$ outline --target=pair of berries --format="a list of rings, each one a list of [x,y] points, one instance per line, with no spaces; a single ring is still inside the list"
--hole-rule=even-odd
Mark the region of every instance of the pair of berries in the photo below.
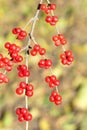
[[[41,59],[38,64],[39,67],[42,68],[48,69],[49,68],[52,66],[52,61],[49,59]]]
[[[19,86],[16,90],[16,94],[21,95],[24,93],[24,89],[25,91],[25,95],[29,97],[33,96],[33,92],[34,86],[31,84],[27,84],[24,82],[20,82]]]
[[[52,76],[47,76],[45,79],[45,80],[48,84],[50,88],[53,88],[60,85],[60,81],[57,79],[55,75],[50,75]]]
[[[49,98],[50,102],[54,102],[56,105],[60,105],[62,102],[62,96],[57,93],[56,91],[52,91],[51,96]]]
[[[32,120],[32,115],[33,114],[29,113],[27,108],[18,108],[16,109],[16,113],[18,116],[18,120],[21,122],[28,121]]]
[[[63,34],[58,34],[57,36],[53,36],[52,38],[53,42],[54,40],[55,46],[58,46],[62,44],[63,45],[65,45],[67,42],[67,40],[65,39]]]
[[[51,4],[47,5],[45,4],[41,4],[40,7],[41,11],[42,10],[47,14],[51,13],[51,11],[56,9],[56,4]]]
[[[32,56],[36,56],[39,51],[39,53],[40,55],[44,55],[46,53],[46,49],[45,48],[41,48],[40,45],[36,44],[35,44],[33,48],[30,53],[31,53]]]
[[[20,47],[15,44],[11,44],[10,42],[6,42],[5,44],[5,48],[9,50],[8,51],[10,55],[10,56],[14,62],[20,62],[24,59],[23,58],[22,56],[18,54],[20,50]]]
[[[4,58],[2,54],[0,54],[0,68],[6,67],[5,68],[6,71],[11,71],[12,69],[13,62],[8,59],[10,58],[5,57]]]
[[[18,35],[17,38],[18,40],[22,40],[27,36],[27,32],[26,31],[21,29],[22,28],[14,28],[12,31],[13,34]]]
[[[17,67],[18,71],[18,76],[22,78],[23,77],[29,77],[30,75],[30,73],[26,65],[24,64],[22,65],[20,65]]]
[[[45,21],[51,25],[54,26],[58,21],[58,17],[56,16],[46,16]]]
[[[72,51],[68,50],[69,51],[65,51],[62,55],[61,53],[60,57],[62,64],[67,65],[69,65],[73,62],[74,58],[72,54]]]
[[[8,83],[9,81],[9,79],[5,74],[1,73],[0,74],[0,83]]]

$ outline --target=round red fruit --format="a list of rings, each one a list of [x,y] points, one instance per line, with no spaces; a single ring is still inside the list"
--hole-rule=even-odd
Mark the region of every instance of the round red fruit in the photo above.
[[[21,95],[23,94],[23,89],[21,88],[17,88],[16,90],[16,94]]]

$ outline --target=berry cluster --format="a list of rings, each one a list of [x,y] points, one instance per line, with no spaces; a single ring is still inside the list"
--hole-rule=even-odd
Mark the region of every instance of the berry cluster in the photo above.
[[[18,71],[18,76],[22,78],[23,77],[29,77],[30,75],[30,73],[26,65],[22,64],[24,65],[20,65],[17,67]]]
[[[52,13],[50,12],[56,9],[56,4],[51,4],[45,5],[47,4],[41,4],[40,7],[41,11],[42,10],[47,14]]]
[[[65,45],[67,42],[67,40],[65,39],[63,34],[58,34],[57,36],[53,36],[52,38],[53,42],[54,40],[55,46],[58,46],[62,44],[63,45]]]
[[[5,74],[1,73],[0,74],[0,83],[8,83],[9,81],[9,79]]]
[[[62,103],[62,99],[61,95],[59,95],[56,91],[52,91],[50,98],[49,97],[50,102],[54,102],[56,105],[60,105]]]
[[[40,45],[36,44],[35,44],[33,48],[30,53],[31,53],[32,56],[36,56],[39,51],[39,53],[40,55],[44,55],[46,53],[46,49],[45,48],[41,48]]]
[[[3,57],[2,53],[1,55],[0,53],[0,68],[4,68],[4,66],[6,71],[11,71],[12,69],[13,62],[8,58],[7,57]]]
[[[52,76],[46,76],[45,80],[48,84],[50,88],[53,88],[60,85],[60,81],[57,79],[55,75],[50,75]]]
[[[54,26],[58,21],[58,16],[46,16],[45,21],[51,25]]]
[[[49,68],[52,66],[52,61],[49,59],[41,59],[38,64],[39,67],[42,68],[48,69]]]
[[[5,48],[9,50],[8,51],[10,55],[10,57],[11,57],[13,61],[17,63],[23,61],[23,57],[22,56],[18,54],[20,50],[20,47],[15,44],[11,44],[10,42],[6,42],[5,44]]]
[[[69,65],[73,62],[74,58],[72,54],[72,51],[68,50],[69,51],[66,51],[62,54],[60,56],[61,61],[63,65]]]
[[[19,86],[16,90],[16,94],[20,95],[24,94],[23,93],[25,89],[25,95],[29,97],[33,96],[33,92],[34,86],[31,84],[27,84],[24,82],[20,82]]]
[[[40,7],[41,11],[42,10],[47,14],[52,13],[50,12],[56,9],[56,4],[51,4],[45,5],[47,4],[41,4]],[[58,21],[58,17],[56,16],[52,16],[48,15],[50,16],[46,16],[45,21],[51,25],[54,26]]]
[[[32,116],[31,113],[29,113],[27,108],[18,108],[16,109],[16,113],[18,116],[18,120],[21,122],[28,121],[32,120]]]
[[[21,29],[22,28],[14,28],[12,31],[13,34],[17,35],[17,39],[19,40],[23,40],[27,35],[27,32],[26,31]]]

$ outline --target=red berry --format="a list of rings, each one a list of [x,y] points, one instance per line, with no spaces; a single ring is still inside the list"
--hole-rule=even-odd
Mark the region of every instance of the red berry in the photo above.
[[[25,38],[23,36],[19,35],[17,37],[18,40],[23,40]]]
[[[28,36],[27,35],[26,31],[22,30],[19,34],[20,36],[24,37]]]
[[[12,31],[13,34],[19,34],[21,31],[21,29],[19,28],[14,28]]]
[[[45,66],[45,60],[43,59],[41,59],[38,64],[39,67],[42,68]]]
[[[3,68],[5,65],[2,60],[1,62],[0,60],[0,68]]]
[[[50,88],[54,88],[55,86],[56,85],[52,82],[49,82],[49,86]]]
[[[61,42],[62,45],[64,45],[68,42],[67,41],[66,39],[62,39]]]
[[[11,44],[9,48],[9,50],[15,51],[16,49],[16,45],[15,44]]]
[[[40,47],[39,52],[40,55],[44,55],[46,52],[45,48],[41,48]]]
[[[28,91],[32,91],[34,88],[35,87],[31,84],[28,84],[26,87],[27,92]]]
[[[23,57],[21,55],[17,55],[19,56],[16,56],[15,60],[18,62],[19,62],[23,61]]]
[[[45,66],[49,66],[49,68],[52,64],[52,61],[50,59],[46,59],[45,62]]]
[[[31,76],[30,75],[30,73],[27,69],[27,71],[23,71],[23,75],[27,77]]]
[[[32,115],[29,113],[28,113],[24,115],[24,119],[27,121],[33,120],[32,119]]]
[[[58,39],[58,36],[53,36],[52,39],[55,43]]]
[[[21,112],[20,110],[21,114],[26,115],[24,114],[28,113],[28,110],[25,108],[21,108]]]
[[[21,95],[23,94],[23,89],[21,88],[17,88],[16,90],[16,94]]]
[[[61,101],[55,101],[56,106],[57,105],[60,105],[61,103]]]
[[[18,76],[22,78],[24,76],[22,72],[20,72],[22,71],[18,72]]]
[[[49,102],[54,102],[54,97],[52,96],[50,96],[49,100],[51,101]]]
[[[31,50],[31,52],[30,52],[32,56],[36,56],[37,52],[36,50]]]
[[[7,71],[11,71],[12,70],[12,66],[7,66],[6,64],[5,68]]]
[[[40,47],[40,45],[36,44],[35,44],[33,49],[36,51],[39,51]]]
[[[9,78],[6,76],[4,76],[3,81],[4,83],[8,83],[9,82]]]
[[[58,95],[56,91],[52,91],[52,95],[54,98],[57,94]]]
[[[25,95],[29,97],[33,96],[33,91],[26,91]]]
[[[54,23],[58,21],[58,17],[56,16],[52,16],[52,22],[54,22]]]
[[[49,83],[51,81],[50,76],[47,76],[45,79],[45,81]]]
[[[52,21],[51,20],[50,25],[54,26],[56,23],[57,22]]]
[[[21,123],[22,121],[23,123],[24,119],[23,115],[19,115],[18,119]]]
[[[61,85],[60,84],[60,81],[58,80],[57,80],[53,83],[57,86]]]
[[[41,4],[40,7],[41,10],[45,10],[46,8],[46,4]]]
[[[19,88],[26,89],[26,83],[24,82],[20,82],[19,86],[21,87]]]
[[[61,54],[60,57],[62,59],[66,59],[66,55],[65,54]]]
[[[67,59],[63,59],[61,60],[62,64],[66,65],[67,61]]]
[[[52,17],[51,16],[47,16],[45,20],[46,22],[50,23],[52,21]]]
[[[45,13],[48,14],[51,12],[50,7],[45,9]]]
[[[16,110],[16,114],[19,115],[21,114],[21,108],[17,108]]]
[[[50,7],[51,10],[55,10],[56,8],[56,4],[51,4]]]
[[[72,51],[69,50],[65,52],[66,57],[68,57],[72,55]]]
[[[9,49],[11,44],[9,43],[11,42],[6,42],[4,46],[5,46],[5,48]]]
[[[55,42],[55,46],[59,46],[61,43],[59,40]]]
[[[59,34],[58,37],[60,40],[64,39],[64,35],[63,34]]]
[[[57,81],[56,80],[56,76],[55,75],[51,75],[50,80],[53,82]]]

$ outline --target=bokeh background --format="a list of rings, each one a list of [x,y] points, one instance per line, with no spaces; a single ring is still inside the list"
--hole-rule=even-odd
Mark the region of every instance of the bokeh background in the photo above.
[[[68,41],[68,44],[65,46],[66,50],[71,49],[75,58],[74,63],[69,67],[62,66],[60,62],[59,56],[63,51],[61,47],[55,47],[51,39],[52,36],[57,34],[55,28],[56,27],[50,27],[44,20],[46,15],[42,12],[40,13],[38,21],[35,28],[34,33],[35,38],[39,44],[47,49],[47,56],[53,60],[53,67],[52,67],[54,74],[62,81],[59,87],[59,91],[63,98],[63,102],[61,106],[56,106],[49,102],[49,98],[51,91],[45,82],[44,77],[51,74],[49,70],[39,69],[37,63],[41,57],[39,56],[33,57],[29,56],[29,68],[31,72],[31,76],[28,81],[35,85],[34,97],[29,98],[29,109],[33,116],[33,120],[29,124],[29,130],[87,130],[87,0],[63,0],[59,1],[55,0],[50,1],[57,4],[57,9],[55,12],[56,15],[58,15],[59,19],[57,26],[61,33],[63,33]],[[33,1],[27,0],[0,0],[0,53],[4,53],[4,56],[8,55],[7,51],[4,48],[4,43],[7,41],[14,43],[15,39],[11,32],[12,28],[17,27],[21,27],[23,28],[29,19],[34,16],[37,6],[38,0],[31,0]],[[15,114],[16,107],[21,106],[25,106],[24,96],[18,96],[15,94],[15,90],[21,80],[17,76],[17,71],[15,66],[11,73],[8,74],[10,81],[7,85],[0,84],[0,130],[25,130],[25,123],[19,123]],[[28,38],[22,42],[15,42],[22,47],[26,45]],[[31,25],[28,25],[27,31],[29,32]],[[0,70],[1,73],[5,70]]]

